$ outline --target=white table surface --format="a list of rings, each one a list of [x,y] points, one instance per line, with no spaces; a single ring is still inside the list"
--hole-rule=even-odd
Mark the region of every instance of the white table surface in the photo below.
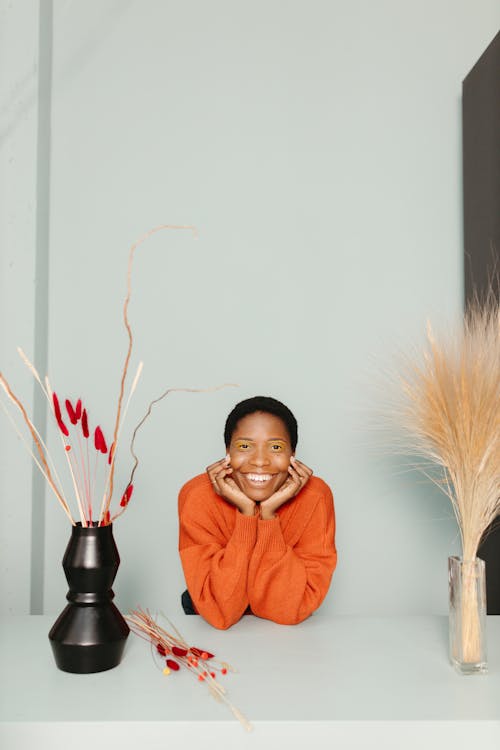
[[[0,749],[9,750],[35,748],[92,747],[149,748],[184,748],[189,738],[207,748],[222,748],[226,742],[235,747],[274,747],[281,741],[288,748],[302,748],[309,742],[342,748],[382,747],[393,748],[449,747],[454,749],[480,743],[481,749],[500,748],[500,617],[488,617],[488,674],[464,677],[456,673],[448,661],[447,618],[427,616],[381,618],[314,616],[298,626],[286,627],[248,615],[227,631],[215,630],[199,617],[179,615],[171,620],[190,644],[207,650],[236,667],[239,672],[219,678],[228,689],[228,696],[255,727],[248,735],[225,706],[216,702],[209,694],[206,686],[185,669],[165,677],[152,658],[150,646],[131,632],[122,663],[111,671],[87,675],[67,674],[56,668],[47,635],[54,618],[44,616],[0,617]]]

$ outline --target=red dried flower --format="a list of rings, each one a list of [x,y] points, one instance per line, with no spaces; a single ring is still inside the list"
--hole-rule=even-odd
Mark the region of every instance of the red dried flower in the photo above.
[[[58,424],[59,428],[63,434],[67,437],[69,436],[69,431],[68,429],[62,420],[63,419],[59,420],[58,419]]]
[[[72,425],[76,425],[78,420],[77,419],[75,411],[69,399],[66,399],[65,402],[66,409],[71,423]]]
[[[58,398],[55,392],[53,392],[52,396],[55,413],[56,419],[58,422],[62,420],[62,416]]]
[[[82,415],[82,403],[81,399],[78,399],[75,409],[75,414],[77,421],[79,421]]]
[[[100,452],[101,446],[101,437],[102,433],[99,427],[96,427],[95,431],[94,432],[94,445],[96,450]]]
[[[156,647],[159,654],[163,656],[167,655],[166,654],[166,651],[164,647],[161,643],[158,643]]]
[[[113,442],[110,447],[108,457],[108,465],[112,465],[111,464],[113,458],[114,448],[114,442]]]
[[[63,421],[60,407],[58,397],[54,391],[52,395],[53,400],[54,410],[56,419],[58,426],[61,431],[65,436],[69,436],[69,432],[66,426]]]
[[[71,450],[71,445],[66,445],[65,448],[66,452],[72,451]]]
[[[179,664],[173,660],[171,659],[167,659],[166,662],[167,666],[171,669],[175,671],[178,671],[180,668]]]
[[[88,439],[89,437],[88,417],[87,414],[86,409],[83,409],[82,418],[82,430],[84,438]]]
[[[186,649],[180,648],[176,646],[172,646],[172,653],[177,656],[180,657],[185,657],[188,653]]]
[[[125,508],[128,504],[130,500],[133,490],[133,484],[129,484],[124,492],[120,502],[120,506]]]
[[[202,650],[195,647],[190,647],[189,651],[196,656],[204,660],[208,659],[213,658],[214,655],[209,652],[205,651],[202,651]]]
[[[107,447],[104,436],[100,427],[98,425],[95,429],[94,438],[94,443],[96,450],[98,450],[103,454],[107,453]]]

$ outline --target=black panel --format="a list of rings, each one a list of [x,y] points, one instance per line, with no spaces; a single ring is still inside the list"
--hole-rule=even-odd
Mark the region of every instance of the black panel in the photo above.
[[[462,95],[463,136],[464,239],[464,266],[465,304],[470,303],[476,294],[481,300],[491,291],[499,300],[500,204],[500,31],[463,81]],[[487,599],[488,614],[500,614],[500,524],[497,518],[477,553],[486,563]]]
[[[500,31],[464,80],[462,88],[463,139],[464,232],[465,300],[470,301],[475,289],[481,298],[491,282],[497,299],[499,295],[498,264],[500,248]]]

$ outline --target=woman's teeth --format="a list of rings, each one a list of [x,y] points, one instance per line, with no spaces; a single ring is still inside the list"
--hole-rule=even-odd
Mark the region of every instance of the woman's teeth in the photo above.
[[[253,474],[247,473],[249,474],[246,474],[247,479],[254,482],[263,482],[261,483],[268,481],[273,478],[271,474]]]

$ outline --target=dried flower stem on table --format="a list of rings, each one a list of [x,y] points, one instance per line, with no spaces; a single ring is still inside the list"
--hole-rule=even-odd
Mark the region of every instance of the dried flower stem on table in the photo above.
[[[185,666],[188,670],[196,676],[198,681],[206,683],[212,696],[217,700],[226,704],[233,714],[247,731],[251,730],[252,726],[240,711],[228,699],[225,688],[216,679],[216,671],[223,675],[235,671],[230,665],[214,658],[213,654],[198,648],[190,646],[167,618],[165,619],[176,633],[173,635],[161,627],[148,610],[137,608],[130,613],[126,618],[131,628],[136,634],[152,644],[156,654],[160,658],[165,659],[163,674],[168,675],[172,672],[178,671],[181,665]]]

